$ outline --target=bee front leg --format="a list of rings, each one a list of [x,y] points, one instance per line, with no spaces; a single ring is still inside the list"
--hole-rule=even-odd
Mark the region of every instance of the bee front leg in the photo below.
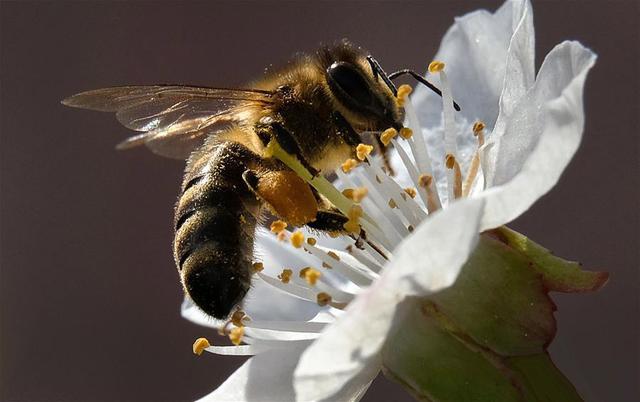
[[[259,137],[265,146],[266,146],[271,139],[275,139],[283,150],[290,154],[295,155],[301,163],[311,174],[314,178],[321,173],[311,165],[302,154],[299,144],[293,136],[281,123],[271,119],[268,121],[259,125],[257,129]]]

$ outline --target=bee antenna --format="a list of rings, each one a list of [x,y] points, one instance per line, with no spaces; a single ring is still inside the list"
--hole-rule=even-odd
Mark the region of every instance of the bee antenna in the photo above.
[[[395,96],[397,96],[397,89],[393,82],[392,82],[390,78],[384,71],[378,62],[370,54],[366,58],[370,65],[375,79],[377,79],[379,75]]]
[[[442,92],[435,86],[428,81],[420,75],[413,71],[409,69],[404,69],[392,73],[388,75],[388,79],[392,80],[402,75],[410,74],[410,75],[419,82],[427,87],[440,96],[442,96]],[[460,111],[461,109],[459,105],[454,101],[453,104],[456,111]]]

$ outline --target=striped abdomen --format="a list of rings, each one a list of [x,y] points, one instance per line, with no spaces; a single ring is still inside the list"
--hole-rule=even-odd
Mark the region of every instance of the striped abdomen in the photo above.
[[[184,288],[193,301],[206,313],[217,318],[227,317],[231,311],[243,298],[250,287],[254,232],[259,208],[259,204],[242,179],[242,174],[251,164],[256,155],[240,144],[232,142],[224,142],[213,146],[194,155],[183,183],[183,191],[175,211],[175,228],[174,255]]]

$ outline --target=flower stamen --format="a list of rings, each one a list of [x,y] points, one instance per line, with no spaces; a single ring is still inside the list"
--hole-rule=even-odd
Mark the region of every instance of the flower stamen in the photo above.
[[[206,338],[201,337],[195,340],[192,347],[193,353],[199,356],[203,353],[203,351],[211,346],[209,342]]]
[[[460,167],[455,157],[451,154],[447,154],[445,160],[445,164],[448,169],[453,171],[453,194],[456,200],[457,199],[462,197],[462,176]]]
[[[477,176],[479,170],[480,164],[480,157],[479,152],[480,148],[484,145],[484,132],[485,124],[480,121],[476,121],[473,126],[473,134],[477,137],[478,141],[478,147],[474,153],[470,165],[468,173],[463,186],[463,196],[468,196],[471,190],[471,188]]]

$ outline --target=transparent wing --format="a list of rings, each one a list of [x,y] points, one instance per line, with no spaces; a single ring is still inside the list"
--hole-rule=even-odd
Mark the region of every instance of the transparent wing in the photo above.
[[[272,103],[272,92],[260,90],[211,88],[173,85],[156,85],[152,86],[131,86],[107,88],[83,92],[65,99],[62,103],[68,106],[115,113],[118,121],[126,127],[143,133],[132,137],[117,146],[121,149],[144,144],[160,155],[176,158],[184,158],[203,141],[206,135],[221,130],[224,126],[241,121],[251,109],[265,107]]]

